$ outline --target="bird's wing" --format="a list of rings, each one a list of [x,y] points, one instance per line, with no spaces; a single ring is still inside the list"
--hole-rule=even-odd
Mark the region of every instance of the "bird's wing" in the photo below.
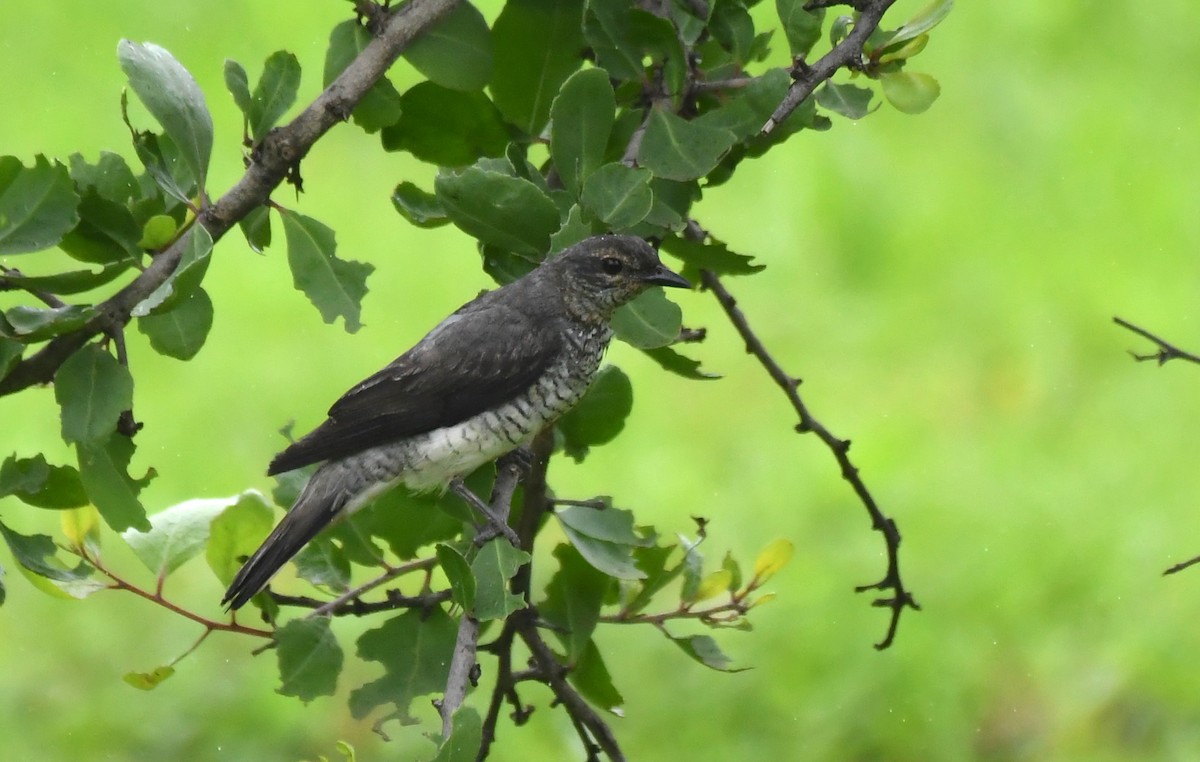
[[[272,461],[268,473],[273,475],[321,461],[345,457],[368,448],[458,423],[511,399],[532,385],[558,356],[563,342],[557,327],[507,306],[504,302],[480,299],[452,314],[409,351],[350,390],[331,407],[328,419],[312,432],[289,446]]]

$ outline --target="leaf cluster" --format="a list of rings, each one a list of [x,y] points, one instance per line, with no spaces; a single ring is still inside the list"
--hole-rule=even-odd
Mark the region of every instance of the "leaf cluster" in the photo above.
[[[15,564],[36,588],[77,599],[108,588],[135,593],[211,631],[226,630],[268,640],[278,656],[281,692],[307,701],[333,692],[345,658],[333,617],[391,613],[356,642],[356,657],[381,663],[383,676],[350,692],[354,716],[417,723],[413,699],[447,690],[448,665],[462,656],[466,622],[495,637],[469,646],[494,653],[502,665],[486,719],[468,708],[446,714],[439,760],[483,756],[496,733],[496,707],[517,694],[512,649],[524,641],[537,668],[523,678],[550,684],[587,744],[618,758],[604,727],[587,707],[617,712],[623,701],[596,638],[601,625],[649,624],[700,664],[728,672],[732,663],[709,634],[686,627],[748,627],[747,612],[766,599],[759,589],[791,556],[786,540],[768,546],[747,576],[731,554],[707,572],[699,539],[670,542],[607,499],[557,502],[545,484],[545,458],[537,460],[523,487],[505,496],[493,466],[473,474],[467,487],[512,514],[522,545],[484,535],[470,507],[453,495],[419,497],[395,490],[316,539],[295,560],[293,586],[320,596],[266,592],[253,600],[267,629],[198,613],[165,597],[164,584],[188,561],[202,554],[215,577],[226,584],[274,524],[272,503],[288,508],[307,474],[283,474],[270,499],[253,489],[226,499],[194,499],[148,516],[138,495],[155,473],[129,474],[135,443],[135,374],[124,347],[129,323],[162,355],[186,362],[204,348],[216,306],[204,283],[215,244],[235,222],[251,250],[262,254],[277,246],[279,224],[293,281],[327,321],[356,332],[373,264],[340,259],[332,227],[269,199],[271,186],[229,218],[207,188],[215,136],[204,93],[182,65],[156,44],[121,41],[116,56],[132,91],[158,127],[135,127],[123,92],[120,102],[138,169],[117,152],[65,160],[0,158],[0,289],[19,298],[0,312],[0,395],[53,379],[63,440],[75,450],[75,464],[50,464],[42,454],[13,454],[0,463],[0,497],[62,514],[62,540],[0,528]],[[321,80],[330,99],[362,80],[361,70],[409,15],[420,34],[394,50],[424,78],[403,92],[380,72],[337,107],[386,152],[405,152],[436,169],[431,186],[400,180],[391,197],[398,215],[419,229],[453,225],[476,242],[481,268],[500,285],[522,276],[547,257],[597,233],[620,232],[652,240],[690,278],[752,276],[765,267],[702,229],[692,213],[706,188],[732,181],[738,167],[797,134],[831,128],[830,112],[857,120],[870,112],[873,90],[830,80],[780,120],[776,111],[803,77],[804,62],[825,39],[835,51],[861,21],[859,14],[827,18],[825,4],[776,0],[771,29],[762,30],[756,0],[629,2],[622,0],[509,0],[492,24],[470,3],[415,0],[402,11],[356,2],[361,15],[331,29]],[[239,147],[250,171],[284,160],[287,181],[302,191],[299,159],[320,133],[305,133],[307,110],[288,124],[304,74],[294,54],[281,50],[268,55],[256,81],[238,61],[225,62],[224,85],[244,118]],[[848,69],[849,78],[878,82],[887,101],[908,114],[926,110],[938,94],[935,80],[906,70],[951,6],[940,0],[897,29],[874,28]],[[655,288],[622,309],[614,320],[615,335],[674,374],[697,381],[717,378],[676,347],[704,333],[685,329],[680,306]],[[633,385],[620,367],[607,366],[578,405],[557,423],[546,448],[578,460],[619,436],[633,407]],[[100,548],[103,524],[143,562],[153,582],[138,584],[106,564]],[[548,538],[556,566],[542,586],[532,582],[535,539]],[[151,689],[172,675],[174,663],[126,677],[136,687]],[[768,66],[770,46],[783,43],[794,66]],[[558,647],[547,646],[533,620],[552,631]]]

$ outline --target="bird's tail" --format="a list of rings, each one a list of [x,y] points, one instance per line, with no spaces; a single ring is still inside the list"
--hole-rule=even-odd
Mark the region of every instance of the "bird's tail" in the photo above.
[[[309,541],[341,513],[352,495],[351,491],[345,488],[340,470],[335,468],[322,468],[314,474],[284,518],[238,572],[221,602],[229,609],[236,610],[246,603],[265,586],[275,573]]]

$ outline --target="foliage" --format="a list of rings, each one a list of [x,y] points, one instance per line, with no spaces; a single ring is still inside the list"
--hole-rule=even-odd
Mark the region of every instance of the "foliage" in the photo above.
[[[501,706],[517,694],[511,651],[521,644],[535,665],[531,678],[549,685],[570,715],[590,756],[621,753],[595,708],[617,713],[623,700],[595,636],[601,625],[649,624],[696,662],[721,671],[736,669],[709,633],[679,632],[679,623],[746,628],[749,609],[771,598],[760,589],[791,555],[791,545],[781,541],[763,550],[747,576],[734,558],[706,571],[703,522],[694,537],[669,541],[606,499],[559,501],[543,482],[551,448],[578,460],[619,436],[635,395],[626,374],[610,365],[577,407],[535,449],[534,467],[518,493],[503,468],[484,467],[468,484],[512,518],[521,548],[502,538],[481,541],[470,512],[455,496],[388,495],[317,541],[296,560],[297,573],[324,597],[265,593],[254,600],[268,629],[204,617],[163,596],[164,582],[187,560],[201,554],[224,584],[272,526],[270,503],[254,490],[221,500],[195,499],[147,517],[138,493],[157,472],[128,473],[136,442],[136,373],[126,358],[124,332],[131,321],[163,355],[186,361],[203,349],[220,299],[203,288],[214,246],[234,224],[258,252],[280,244],[271,222],[279,222],[294,282],[327,321],[355,332],[374,265],[339,258],[334,230],[267,197],[282,179],[301,189],[298,142],[309,146],[341,115],[379,139],[382,151],[402,151],[439,168],[431,188],[402,181],[392,197],[399,215],[420,228],[452,224],[477,241],[483,269],[499,284],[521,276],[548,255],[598,232],[623,232],[654,240],[692,276],[713,287],[720,278],[758,274],[763,267],[706,232],[690,213],[706,188],[731,181],[739,165],[797,134],[831,128],[830,113],[857,120],[871,111],[875,89],[900,112],[920,113],[938,96],[937,81],[906,69],[951,5],[941,0],[890,32],[876,24],[891,2],[859,3],[861,13],[827,18],[825,3],[775,2],[782,41],[758,29],[748,1],[634,4],[612,0],[509,1],[490,27],[473,5],[416,0],[398,12],[358,1],[359,16],[332,29],[322,79],[330,99],[357,85],[356,98],[324,105],[321,127],[310,127],[307,110],[283,128],[304,77],[296,58],[285,50],[270,54],[256,83],[239,62],[225,62],[225,84],[243,116],[249,178],[214,202],[207,180],[215,133],[203,93],[183,66],[156,44],[121,41],[116,53],[130,89],[162,131],[136,128],[123,98],[122,111],[141,171],[115,152],[97,160],[0,157],[0,256],[38,258],[57,248],[75,265],[35,277],[5,264],[0,287],[21,299],[0,315],[0,394],[12,394],[53,379],[64,441],[76,448],[76,464],[50,464],[42,454],[13,453],[0,467],[0,492],[35,508],[64,511],[62,540],[0,528],[17,568],[40,590],[79,599],[108,588],[130,591],[201,624],[204,637],[218,629],[265,640],[278,652],[281,692],[308,701],[332,693],[345,658],[333,616],[396,613],[357,639],[356,656],[383,664],[384,675],[350,693],[353,716],[414,723],[413,699],[450,690],[455,659],[474,657],[461,646],[470,623],[493,623],[491,640],[477,646],[501,661],[486,717],[443,703],[441,758],[456,759],[471,748],[486,754]],[[712,377],[674,346],[690,338],[679,307],[656,289],[625,307],[615,321],[616,336],[687,379]],[[401,93],[382,72],[363,73],[389,43],[390,30],[420,34],[402,53],[426,79]],[[133,583],[101,553],[100,520],[143,561],[154,583]],[[534,539],[555,543],[552,525],[566,538],[553,547],[556,570],[539,593],[530,572]],[[896,534],[885,581],[869,588],[894,590],[891,634],[908,597],[895,564]],[[796,62],[789,69],[765,67],[768,46],[785,41]],[[150,690],[172,675],[174,662],[125,679]],[[272,500],[286,509],[295,493],[294,475],[283,476]],[[824,31],[831,50],[812,68],[805,62]],[[551,627],[558,648],[547,645],[533,611]],[[799,405],[804,428],[815,423]]]

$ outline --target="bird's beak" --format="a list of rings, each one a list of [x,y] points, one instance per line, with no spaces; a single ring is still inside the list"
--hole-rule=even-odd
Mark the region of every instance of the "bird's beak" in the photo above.
[[[650,285],[657,285],[666,287],[691,288],[692,284],[686,279],[661,264],[655,270],[642,278],[642,281]]]

